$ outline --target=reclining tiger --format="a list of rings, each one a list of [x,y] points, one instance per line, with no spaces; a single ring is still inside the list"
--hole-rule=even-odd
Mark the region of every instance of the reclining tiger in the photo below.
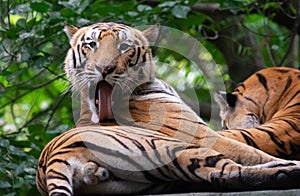
[[[81,100],[81,106],[80,117],[75,128],[58,136],[48,143],[41,153],[39,160],[36,180],[39,191],[44,195],[109,194],[137,194],[171,192],[181,189],[185,191],[194,190],[198,191],[208,186],[213,190],[223,189],[234,190],[273,189],[299,188],[300,163],[296,161],[288,161],[273,157],[248,145],[224,137],[212,130],[182,101],[174,90],[169,85],[155,77],[155,65],[148,42],[153,43],[159,35],[159,26],[152,26],[142,32],[122,24],[110,23],[97,23],[80,29],[72,26],[66,26],[65,30],[70,40],[71,47],[68,52],[65,62],[65,70],[74,90],[80,92]]]
[[[220,114],[223,124],[224,131],[218,132],[223,136],[234,139],[252,146],[274,156],[286,159],[295,159],[300,160],[300,79],[300,71],[292,68],[276,67],[261,70],[251,76],[242,83],[237,86],[232,93],[217,92],[214,97],[221,109]]]

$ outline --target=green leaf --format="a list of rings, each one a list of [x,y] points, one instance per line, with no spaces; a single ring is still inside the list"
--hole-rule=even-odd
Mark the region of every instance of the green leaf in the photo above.
[[[191,8],[187,6],[177,5],[172,9],[172,13],[175,17],[183,19],[187,18],[187,14],[189,13],[190,9]]]
[[[80,6],[78,6],[78,9],[76,13],[79,14],[83,12],[89,5],[90,4],[89,0],[83,0],[85,1],[81,2]]]
[[[22,27],[20,28],[26,29],[27,26],[26,21],[24,18],[21,18],[17,20],[16,25]]]
[[[20,177],[16,178],[14,183],[13,188],[16,188],[14,189],[22,187],[25,183],[26,183],[24,179]]]
[[[18,176],[24,172],[25,165],[23,164],[22,164],[18,166],[15,171],[15,175]]]
[[[10,153],[13,155],[20,156],[26,156],[26,153],[23,151],[22,151],[14,146],[9,146],[9,148],[8,148]]]
[[[66,131],[70,129],[71,128],[67,125],[62,125],[58,126],[55,130],[48,130],[47,133],[50,134],[58,134]]]
[[[6,147],[4,148],[8,147],[10,142],[8,141],[10,140],[5,139],[1,139],[0,142],[0,146],[2,147]]]
[[[27,13],[31,11],[30,6],[27,4],[18,4],[20,5],[16,5],[16,7],[9,12],[12,14],[20,15],[26,13]]]
[[[37,134],[43,131],[44,130],[44,126],[40,124],[36,124],[28,126],[28,131],[33,134]]]
[[[33,2],[30,4],[30,8],[35,11],[42,13],[46,13],[50,10],[51,6],[51,4],[47,2]]]
[[[11,186],[11,184],[7,182],[3,181],[0,181],[0,188],[10,188]]]
[[[158,7],[173,7],[176,3],[176,1],[167,1],[163,3],[158,5]]]
[[[130,16],[134,17],[138,16],[138,13],[133,11],[129,11],[128,14]]]
[[[147,5],[139,4],[141,5],[138,5],[137,9],[139,12],[143,12],[152,10],[152,7]]]

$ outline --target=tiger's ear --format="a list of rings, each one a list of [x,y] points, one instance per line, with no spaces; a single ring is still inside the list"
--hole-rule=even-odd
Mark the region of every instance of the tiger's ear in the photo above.
[[[237,95],[229,93],[226,94],[226,99],[229,106],[231,107],[235,107],[237,100]]]
[[[155,44],[157,42],[160,32],[160,25],[158,24],[151,26],[142,32],[142,33],[147,39],[150,44]]]
[[[226,110],[228,106],[233,107],[235,107],[237,100],[237,96],[235,94],[227,93],[223,91],[215,91],[213,95],[215,100],[220,107],[221,110]]]
[[[74,26],[69,25],[65,25],[64,27],[64,31],[70,40],[71,38],[72,40],[73,35],[80,29]]]

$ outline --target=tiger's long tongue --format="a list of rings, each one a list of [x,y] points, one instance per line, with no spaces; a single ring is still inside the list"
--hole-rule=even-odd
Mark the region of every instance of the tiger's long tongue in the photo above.
[[[97,90],[98,96],[98,106],[99,122],[103,121],[104,120],[110,120],[114,119],[112,111],[111,99],[112,93],[112,86],[105,81],[100,81],[98,84],[98,92]]]

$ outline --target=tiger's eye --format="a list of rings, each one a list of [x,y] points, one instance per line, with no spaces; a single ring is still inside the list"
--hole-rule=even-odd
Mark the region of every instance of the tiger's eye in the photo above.
[[[90,42],[89,44],[91,48],[94,48],[96,46],[96,42]]]
[[[131,46],[129,44],[125,43],[121,43],[119,47],[119,48],[121,51],[125,51]]]

